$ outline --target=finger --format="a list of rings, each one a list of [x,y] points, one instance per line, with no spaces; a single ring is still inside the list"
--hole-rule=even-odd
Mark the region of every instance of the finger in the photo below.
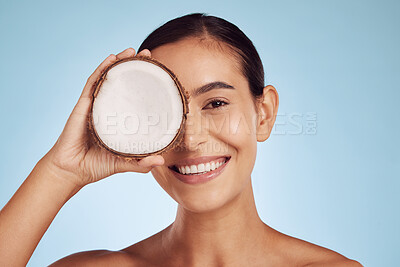
[[[153,167],[155,167],[163,165],[165,161],[164,162],[164,158],[161,156],[157,155],[158,156],[149,156],[138,161],[138,160],[131,159],[133,160],[128,160],[120,158],[117,158],[115,164],[115,172],[119,173],[122,172],[126,172],[130,171],[133,172],[146,173],[150,172]]]
[[[80,98],[90,98],[92,92],[92,88],[94,83],[99,77],[104,70],[118,59],[117,58],[114,54],[111,54],[100,64],[88,79],[86,84],[84,88]]]
[[[165,162],[164,158],[160,155],[156,155],[152,156],[149,156],[142,159],[138,161],[138,165],[144,167],[151,167],[160,166],[164,164]]]
[[[151,53],[150,50],[146,49],[144,49],[140,51],[137,55],[138,56],[146,56],[151,57]]]
[[[133,48],[128,48],[121,52],[122,53],[117,54],[117,59],[120,60],[125,58],[132,57],[134,56],[136,52],[135,51]]]
[[[139,166],[137,160],[127,160],[119,158],[117,158],[115,164],[115,171],[116,173],[129,172],[148,173],[152,168],[151,166],[147,167]]]
[[[102,72],[111,64],[116,61],[116,55],[111,54],[100,64],[89,78],[78,101],[73,110],[70,116],[64,129],[65,134],[72,134],[73,131],[80,133],[84,132],[86,130],[87,118],[90,110],[91,102],[91,96],[94,82],[98,79]],[[67,127],[72,123],[73,127]]]

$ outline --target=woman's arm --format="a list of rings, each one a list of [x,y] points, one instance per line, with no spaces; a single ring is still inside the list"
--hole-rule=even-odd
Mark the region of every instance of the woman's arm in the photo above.
[[[0,266],[25,266],[29,260],[39,242],[60,209],[80,188],[74,184],[69,182],[61,177],[62,173],[53,166],[51,166],[43,157],[37,164],[27,178],[9,201],[0,212]]]
[[[101,148],[90,140],[87,125],[91,107],[93,85],[103,71],[117,60],[135,56],[135,51],[131,48],[116,55],[111,55],[104,60],[89,78],[78,101],[71,114],[58,140],[48,153],[39,161],[27,178],[7,204],[0,212],[0,266],[24,266],[29,260],[37,245],[58,212],[67,201],[85,185],[98,181],[116,173],[129,171],[134,172],[147,173],[155,166],[164,164],[164,158],[159,155],[146,157],[138,161],[126,161]],[[144,50],[140,53],[151,55],[149,50]]]

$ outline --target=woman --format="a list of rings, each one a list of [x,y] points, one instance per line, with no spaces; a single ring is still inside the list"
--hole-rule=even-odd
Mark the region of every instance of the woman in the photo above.
[[[265,141],[269,136],[275,121],[279,102],[276,89],[270,85],[264,87],[264,71],[258,53],[250,40],[234,25],[222,19],[202,14],[191,14],[173,20],[163,25],[148,36],[139,49],[138,55],[150,56],[162,62],[176,74],[190,95],[189,114],[184,137],[178,147],[161,155],[150,156],[139,161],[126,162],[90,143],[87,134],[87,119],[90,108],[92,87],[102,70],[117,60],[136,56],[132,48],[106,58],[89,78],[76,105],[55,145],[39,162],[0,214],[0,266],[21,266],[26,264],[38,243],[61,207],[84,186],[120,172],[151,172],[163,189],[179,204],[175,221],[162,231],[140,242],[119,251],[98,250],[75,253],[56,262],[51,266],[85,265],[130,266],[360,266],[360,264],[332,251],[280,233],[262,222],[256,210],[251,181],[251,173],[255,162],[257,143]],[[217,166],[212,172],[200,175],[208,164]]]

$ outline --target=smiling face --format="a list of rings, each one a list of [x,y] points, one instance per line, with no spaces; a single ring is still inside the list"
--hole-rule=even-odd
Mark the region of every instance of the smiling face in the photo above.
[[[209,211],[220,207],[239,195],[250,182],[251,173],[255,162],[257,147],[257,139],[256,130],[258,126],[257,113],[247,80],[240,71],[240,65],[225,46],[225,50],[221,50],[224,46],[220,44],[211,46],[198,39],[190,38],[175,43],[163,45],[151,51],[151,56],[165,65],[175,73],[183,86],[190,96],[188,118],[186,123],[184,139],[178,148],[164,153],[165,165],[153,168],[152,173],[156,180],[167,193],[186,209],[196,212]],[[206,172],[214,167],[214,171]]]

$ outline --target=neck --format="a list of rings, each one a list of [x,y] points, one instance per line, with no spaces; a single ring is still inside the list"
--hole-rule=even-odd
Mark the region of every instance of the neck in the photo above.
[[[190,211],[179,205],[176,218],[173,224],[169,226],[163,240],[164,247],[170,255],[174,255],[181,259],[185,259],[185,262],[208,265],[210,262],[223,264],[227,259],[231,260],[239,257],[245,253],[257,253],[261,248],[265,251],[265,243],[267,240],[269,227],[265,225],[259,217],[256,209],[251,181],[251,178],[243,192],[224,206],[212,211],[204,213],[197,213]]]

